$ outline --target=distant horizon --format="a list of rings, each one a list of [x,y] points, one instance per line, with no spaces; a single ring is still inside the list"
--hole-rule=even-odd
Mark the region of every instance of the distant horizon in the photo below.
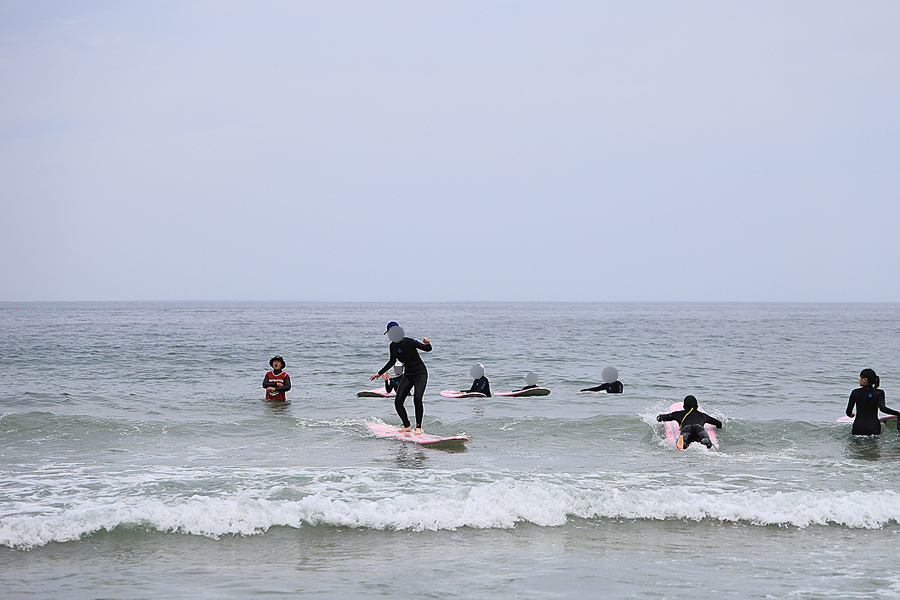
[[[0,306],[10,306],[32,304],[182,304],[286,304],[368,304],[377,305],[400,304],[420,305],[425,304],[595,304],[690,304],[698,305],[709,304],[735,305],[740,304],[765,305],[888,305],[895,304],[900,305],[900,301],[774,301],[721,300],[710,301],[702,300],[636,300],[632,301],[602,300],[474,300],[430,301],[356,300],[36,300],[20,301],[0,300]]]

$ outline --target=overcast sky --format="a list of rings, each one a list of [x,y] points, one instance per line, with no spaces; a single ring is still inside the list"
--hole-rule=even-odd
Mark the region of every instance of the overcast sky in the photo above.
[[[586,301],[900,301],[900,2],[639,2],[334,2],[69,2],[0,1],[0,301],[63,300]]]

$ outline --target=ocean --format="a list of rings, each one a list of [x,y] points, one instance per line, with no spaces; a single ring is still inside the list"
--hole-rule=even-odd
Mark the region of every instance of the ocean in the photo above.
[[[890,407],[900,408],[900,304],[504,303],[399,304],[349,303],[0,303],[0,586],[3,598],[346,598],[414,596],[428,598],[900,598],[900,574],[892,570],[900,545],[900,435],[892,424],[878,437],[851,437],[849,425],[836,423],[863,367],[877,370]],[[429,448],[372,436],[367,423],[399,424],[391,399],[356,397],[388,359],[387,321],[398,320],[409,337],[430,339],[424,429],[432,434],[469,436],[463,448]],[[718,454],[695,444],[683,453],[669,448],[655,416],[689,393],[698,397],[702,409],[723,421]],[[544,397],[453,399],[438,396],[442,389],[467,389],[474,363],[482,362],[494,392],[521,388],[531,370],[552,393]],[[283,355],[293,384],[286,403],[265,402],[262,381],[274,354]],[[607,366],[618,368],[623,395],[576,393],[599,382]]]

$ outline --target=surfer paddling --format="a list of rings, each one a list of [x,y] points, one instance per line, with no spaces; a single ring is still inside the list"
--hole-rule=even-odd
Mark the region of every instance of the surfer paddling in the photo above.
[[[846,412],[847,417],[855,417],[852,428],[852,435],[881,435],[881,426],[878,416],[879,409],[885,413],[900,417],[900,413],[885,406],[885,392],[879,389],[880,379],[874,370],[868,368],[861,371],[859,378],[860,387],[851,392]],[[854,415],[853,408],[856,407],[858,414]],[[898,418],[898,431],[900,431],[900,418]]]
[[[397,322],[392,321],[387,324],[385,333],[390,339],[390,356],[388,361],[377,374],[370,377],[371,382],[382,376],[397,362],[403,362],[404,370],[396,389],[395,408],[403,424],[399,431],[404,432],[411,432],[411,424],[404,405],[406,397],[410,395],[410,390],[414,387],[414,403],[416,420],[415,435],[422,435],[422,422],[424,411],[422,400],[427,383],[428,373],[425,365],[418,353],[418,350],[431,351],[432,347],[428,338],[423,338],[422,342],[406,337],[402,329]]]
[[[722,428],[722,422],[698,410],[698,402],[694,396],[689,395],[684,398],[682,410],[656,416],[657,422],[670,421],[679,421],[680,433],[675,446],[680,450],[686,449],[692,442],[700,442],[710,449],[713,445],[708,432],[705,427],[706,424],[711,424],[718,428]]]
[[[533,372],[528,372],[526,375],[526,385],[518,391],[523,391],[537,388],[539,378],[537,374]]]
[[[604,391],[608,393],[623,393],[623,386],[622,382],[618,380],[618,371],[613,367],[608,367],[603,370],[602,375],[604,383],[598,386],[580,390],[580,392],[599,392]]]
[[[289,375],[283,371],[285,367],[284,359],[280,356],[276,355],[269,361],[269,365],[274,370],[267,373],[263,382],[263,386],[266,390],[266,400],[286,401],[285,393],[291,389],[291,384]]]

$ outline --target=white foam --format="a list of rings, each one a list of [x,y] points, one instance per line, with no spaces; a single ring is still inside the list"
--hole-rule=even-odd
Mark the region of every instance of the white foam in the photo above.
[[[275,527],[336,526],[385,530],[451,530],[461,528],[511,528],[525,522],[548,527],[564,525],[571,518],[734,521],[757,525],[807,526],[814,525],[875,529],[900,520],[900,495],[892,492],[713,490],[687,486],[659,487],[658,482],[628,479],[628,487],[607,478],[511,474],[450,473],[414,478],[386,472],[376,476],[361,473],[317,474],[286,486],[283,477],[254,479],[232,493],[159,497],[148,486],[142,494],[107,491],[101,494],[84,491],[66,501],[40,505],[21,502],[4,505],[0,522],[0,545],[16,548],[32,548],[50,543],[76,540],[99,531],[130,528],[216,537],[227,535],[254,535]]]

